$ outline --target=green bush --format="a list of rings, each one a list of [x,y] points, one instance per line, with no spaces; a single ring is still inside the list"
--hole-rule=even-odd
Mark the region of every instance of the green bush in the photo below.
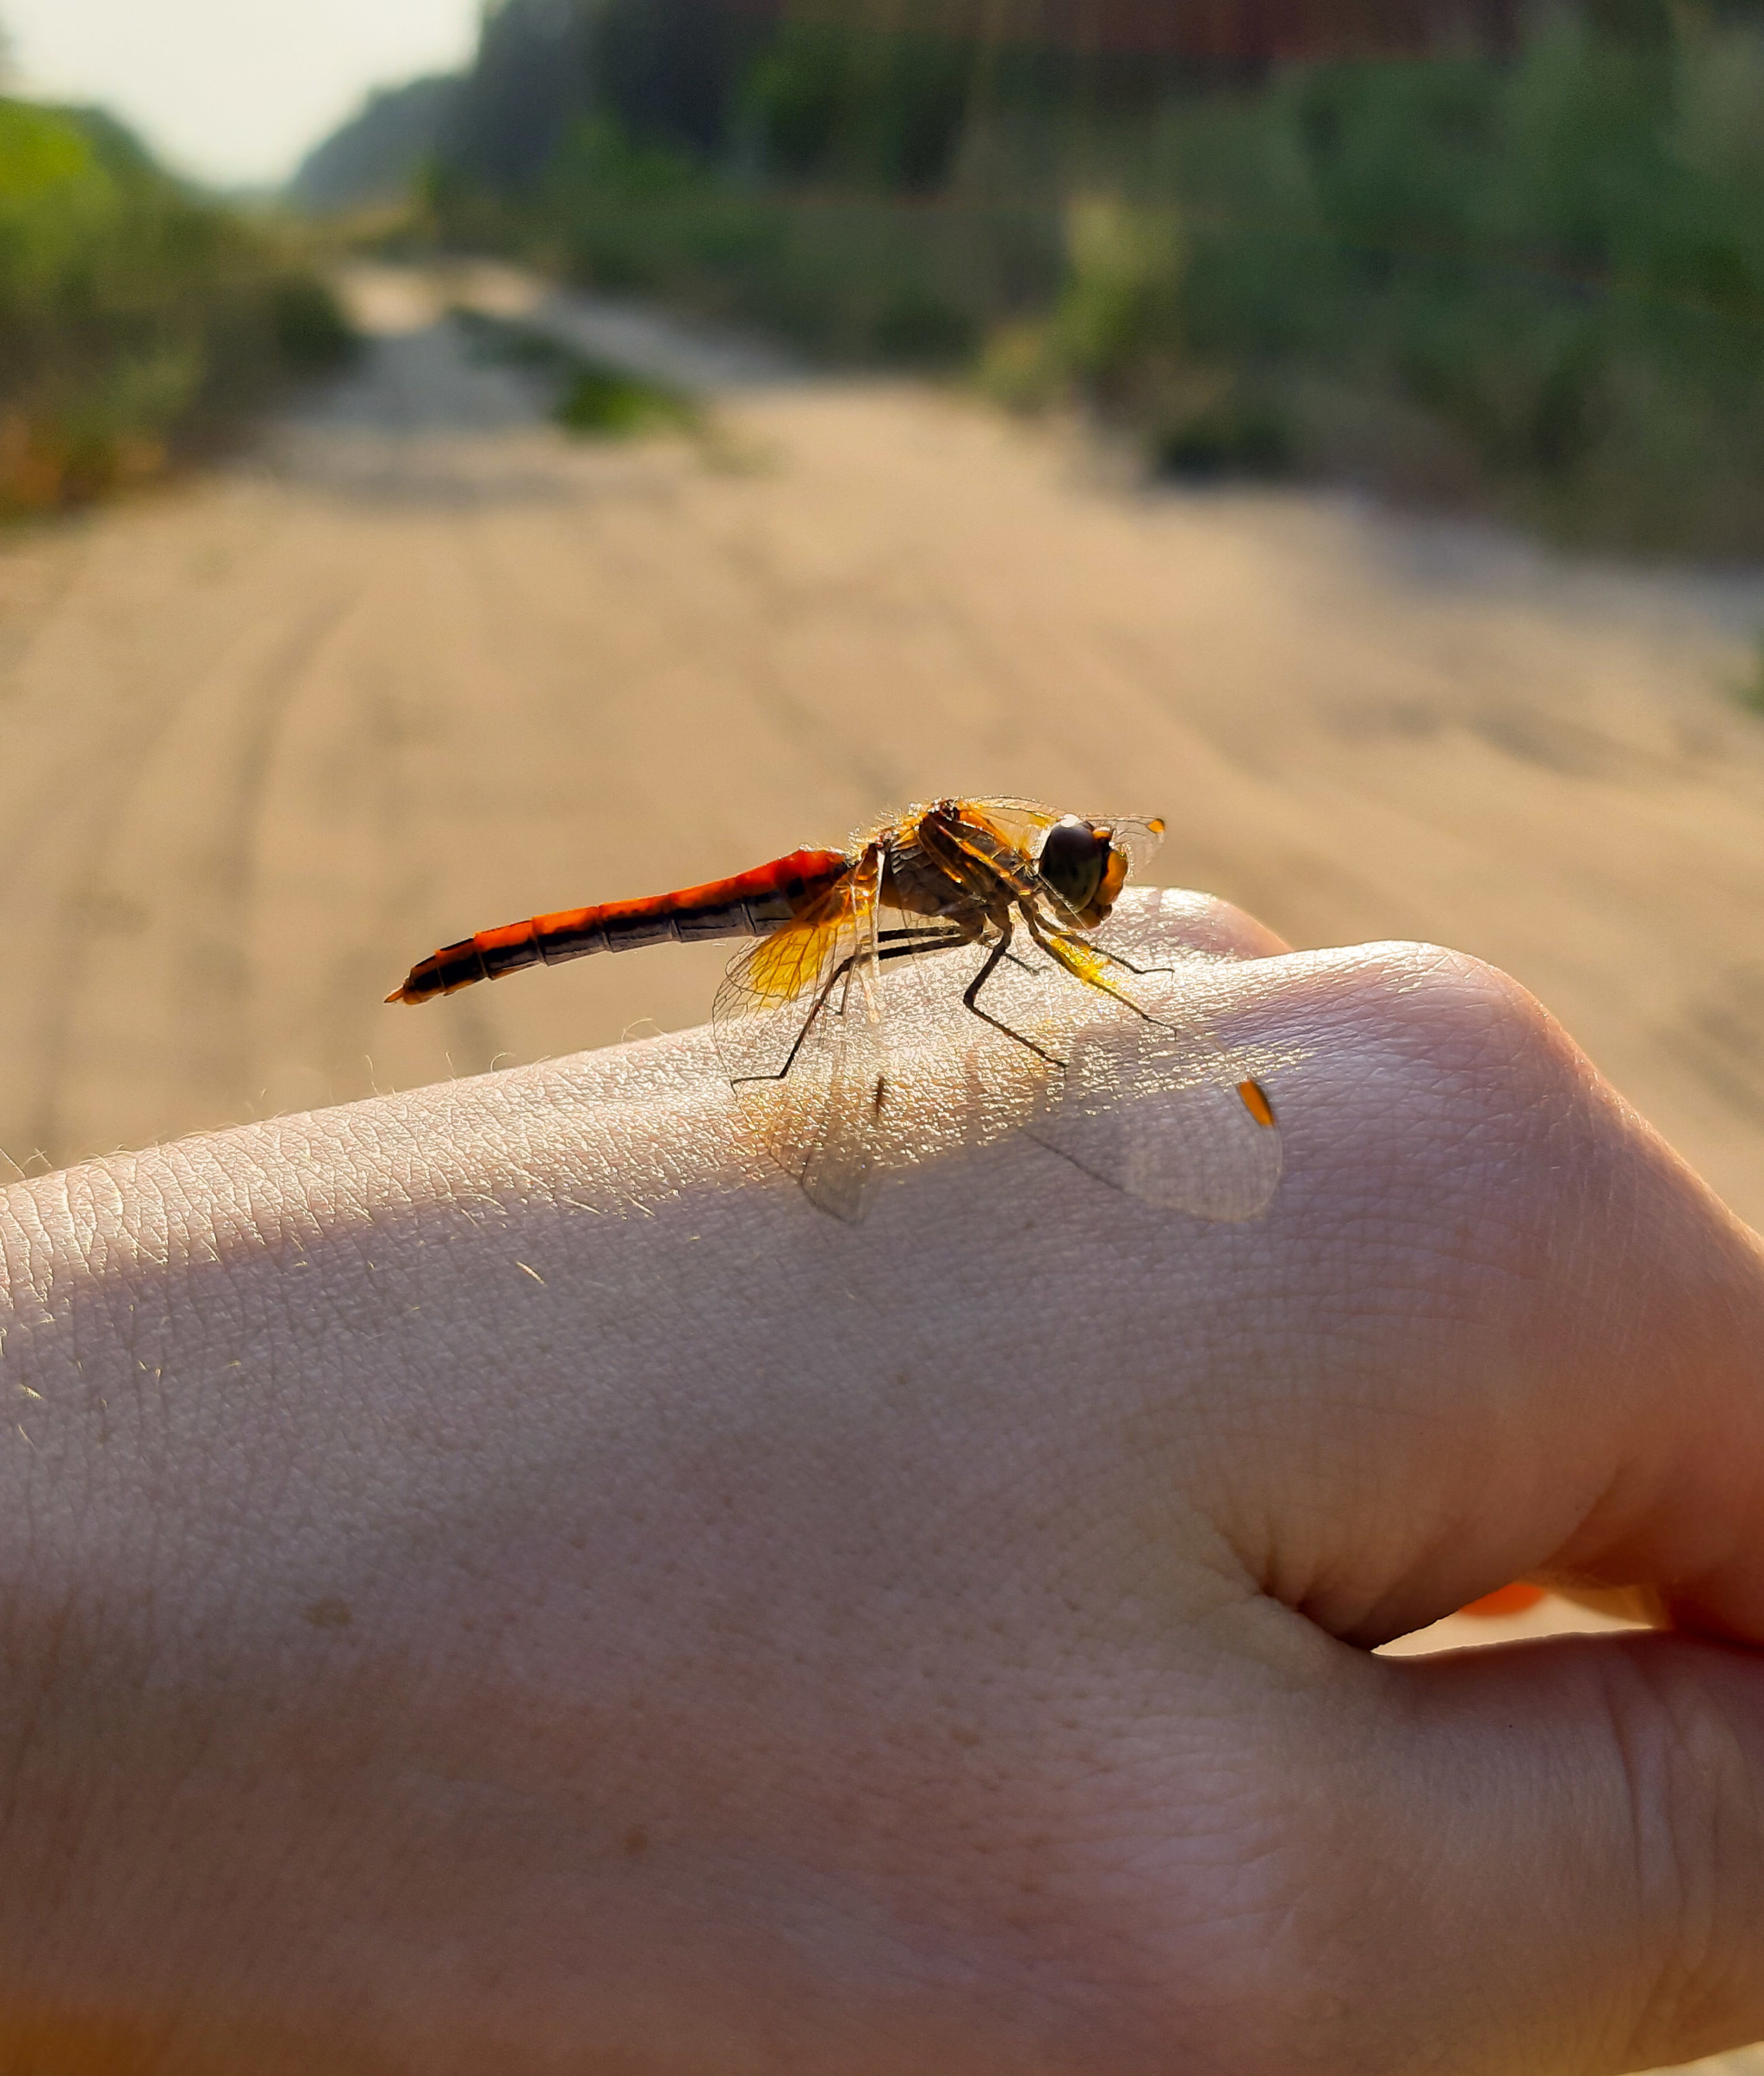
[[[1274,400],[1253,395],[1232,382],[1219,396],[1202,401],[1152,428],[1150,442],[1152,465],[1158,474],[1187,481],[1211,481],[1227,476],[1261,478],[1282,476],[1292,470],[1297,457],[1297,445],[1290,418]]]
[[[978,366],[989,388],[1017,407],[1075,401],[1142,433],[1152,464],[1185,474],[1314,470],[1470,500],[1569,535],[1721,553],[1764,550],[1764,35],[1756,6],[1696,9],[1657,0],[1562,0],[1536,13],[1519,50],[1293,66],[1233,89],[928,29],[993,12],[901,5],[885,34],[836,4],[753,36],[724,122],[727,150],[634,134],[603,115],[576,126],[531,192],[494,199],[459,175],[435,205],[443,232],[555,258],[578,280],[777,330],[828,358]]]
[[[175,442],[197,423],[246,407],[283,374],[339,364],[350,338],[334,298],[304,266],[290,239],[192,196],[158,171],[132,138],[105,119],[0,101],[0,510],[35,509],[79,500],[161,465]]]
[[[270,303],[270,323],[277,354],[283,366],[295,375],[323,375],[335,372],[355,363],[363,343],[349,321],[336,295],[324,281],[311,273],[294,273],[277,280],[271,288]]]
[[[975,73],[972,47],[956,38],[921,34],[859,34],[830,22],[784,23],[769,48],[751,65],[740,91],[739,130],[755,142],[767,170],[787,181],[835,179],[859,191],[910,194],[936,192],[946,184],[962,143]]]
[[[986,364],[990,381],[1025,395],[1078,393],[1145,429],[1155,464],[1188,473],[1323,466],[1403,487],[1450,487],[1561,531],[1639,544],[1755,553],[1764,544],[1764,43],[1754,28],[1686,25],[1668,34],[1648,8],[1617,27],[1562,10],[1544,18],[1514,62],[1461,57],[1302,67],[1253,96],[1198,97],[1166,109],[1151,136],[1116,152],[1116,185],[1070,214],[1065,285],[1038,333],[1012,320]]]
[[[1116,199],[1090,197],[1074,203],[1066,218],[1067,277],[1053,318],[1053,345],[1059,365],[1099,401],[1111,404],[1143,400],[1156,387],[1160,371],[1180,357],[1183,351],[1183,279],[1188,252],[1182,221],[1177,208],[1134,208]]]
[[[461,308],[450,313],[474,358],[523,369],[550,390],[550,417],[567,432],[581,438],[618,438],[663,431],[701,434],[705,430],[700,411],[689,396],[666,384],[637,375],[586,352],[541,328]]]
[[[1186,287],[1189,334],[1298,397],[1314,376],[1367,402],[1419,412],[1453,452],[1459,488],[1562,532],[1645,546],[1755,553],[1764,543],[1764,48],[1755,29],[1686,25],[1671,36],[1645,11],[1618,23],[1561,11],[1543,20],[1514,64],[1466,59],[1321,68],[1295,77],[1239,115],[1266,165],[1284,169],[1247,213],[1224,214],[1197,251]],[[1438,467],[1439,451],[1397,442],[1367,471],[1401,484],[1409,469]],[[1314,414],[1297,429],[1299,446],[1355,468],[1363,461]],[[1291,256],[1289,292],[1268,296],[1247,279],[1266,250]]]
[[[578,437],[618,438],[650,432],[682,429],[693,422],[693,413],[683,400],[659,386],[607,365],[588,363],[578,366],[568,376],[552,411],[556,422]]]
[[[878,358],[922,367],[958,365],[971,357],[984,335],[990,310],[976,294],[963,217],[940,208],[902,208],[885,197],[756,190],[723,179],[670,149],[634,144],[609,121],[583,125],[549,173],[541,196],[524,214],[525,233],[535,254],[556,258],[575,281],[612,293],[647,293],[713,318],[763,326],[834,360]],[[460,242],[470,241],[468,217],[442,212],[441,229]]]

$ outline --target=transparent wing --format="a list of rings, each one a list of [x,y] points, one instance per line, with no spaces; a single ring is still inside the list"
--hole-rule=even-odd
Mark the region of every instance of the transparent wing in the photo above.
[[[1283,1164],[1280,1130],[1261,1077],[1289,1060],[1226,1047],[1208,1026],[1200,1000],[1223,963],[1196,956],[1159,972],[1136,972],[1093,942],[1050,934],[1050,995],[1071,998],[1062,1036],[1063,1070],[1047,1078],[1028,1128],[1032,1136],[1090,1174],[1148,1203],[1226,1222],[1258,1216],[1273,1196]],[[1102,1013],[1089,1016],[1076,993],[1082,985]]]
[[[1062,817],[1062,812],[1027,799],[1001,797],[980,798],[961,804],[979,811],[991,824],[1023,848],[1033,851],[1041,833]],[[1085,817],[1099,827],[1107,827],[1127,854],[1135,875],[1146,867],[1164,838],[1165,824],[1157,817],[1090,814]]]
[[[1003,842],[1016,852],[1028,873],[1038,898],[1051,913],[1071,927],[1079,922],[1058,892],[1033,868],[1044,832],[1062,817],[1040,804],[1002,797],[961,802],[962,816]],[[1164,836],[1164,823],[1156,818],[1121,816],[1091,815],[1086,817],[1095,825],[1108,830],[1114,846],[1127,858],[1129,880],[1142,880]]]
[[[1238,1221],[1258,1215],[1273,1196],[1283,1165],[1280,1135],[1270,1099],[1257,1076],[1272,1065],[1229,1050],[1214,1035],[1193,998],[1214,963],[1197,957],[1163,969],[1140,970],[1127,950],[1079,930],[1059,893],[1034,874],[1046,942],[1032,954],[1020,932],[1016,951],[1041,967],[1037,978],[1045,1006],[1038,1043],[1051,1039],[1063,1066],[1042,1078],[1028,1127],[1032,1135],[1093,1175],[1143,1201],[1217,1220]],[[980,824],[1030,860],[1058,815],[1034,802],[998,798],[962,804]],[[1128,860],[1130,876],[1142,876],[1163,838],[1163,823],[1151,817],[1090,816]]]
[[[1091,819],[1109,829],[1113,843],[1128,856],[1130,880],[1142,880],[1165,836],[1165,825],[1160,818],[1124,817],[1096,817]]]
[[[880,855],[866,858],[794,923],[744,951],[730,964],[713,1006],[712,1021],[718,1054],[751,1128],[778,1164],[799,1182],[812,1203],[850,1223],[860,1220],[874,1157],[877,1122],[888,1097],[887,1033],[876,967]]]
[[[976,811],[984,820],[1020,848],[1032,852],[1040,834],[1062,817],[1063,811],[1023,799],[1010,797],[983,797],[961,801],[962,811]]]

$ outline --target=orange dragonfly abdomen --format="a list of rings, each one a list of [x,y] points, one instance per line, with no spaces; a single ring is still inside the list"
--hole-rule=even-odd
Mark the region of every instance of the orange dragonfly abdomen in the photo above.
[[[669,893],[552,913],[487,931],[442,948],[418,963],[388,1001],[415,1004],[538,963],[557,963],[597,953],[635,948],[665,941],[685,942],[770,935],[800,915],[850,869],[851,860],[835,851],[801,849],[741,874]]]

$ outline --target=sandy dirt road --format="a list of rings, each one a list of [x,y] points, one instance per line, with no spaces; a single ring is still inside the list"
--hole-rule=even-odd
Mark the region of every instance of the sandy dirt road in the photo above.
[[[355,284],[376,339],[369,364],[234,466],[117,510],[0,543],[0,842],[9,973],[0,1003],[0,1148],[22,1169],[700,1021],[724,960],[715,946],[587,961],[413,1011],[381,1004],[415,956],[469,931],[548,909],[701,880],[845,833],[886,806],[945,790],[1030,793],[1089,811],[1138,807],[1171,818],[1160,877],[1229,894],[1302,946],[1382,936],[1443,939],[1507,967],[1553,1008],[1614,1079],[1755,1222],[1764,1219],[1764,724],[1733,698],[1764,621],[1764,581],[1574,565],[1478,529],[1382,514],[1341,496],[1134,492],[1072,446],[916,388],[802,380],[764,355],[685,338],[628,313],[554,303],[546,321],[718,390],[719,441],[590,448],[554,433],[519,379],[468,359],[432,283],[382,274]],[[511,314],[531,302],[521,283],[485,274],[467,292]]]
[[[1373,937],[1433,937],[1479,952],[1520,976],[1747,1215],[1764,1221],[1764,728],[1730,696],[1764,615],[1764,584],[1569,566],[1494,536],[1304,494],[1134,494],[1063,448],[960,402],[908,388],[789,381],[761,357],[676,348],[675,371],[723,376],[723,445],[574,446],[539,421],[532,395],[507,371],[471,364],[419,283],[376,277],[363,289],[379,337],[370,363],[240,464],[131,506],[0,545],[0,841],[10,956],[0,1014],[0,1148],[23,1167],[699,1021],[722,960],[715,947],[588,961],[413,1011],[381,1004],[411,960],[439,942],[537,911],[696,880],[847,831],[882,808],[939,791],[1027,792],[1089,810],[1144,807],[1171,819],[1161,876],[1228,893],[1302,945]]]

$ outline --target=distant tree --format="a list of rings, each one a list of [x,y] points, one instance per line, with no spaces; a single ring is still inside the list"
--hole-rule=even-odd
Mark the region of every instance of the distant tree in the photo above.
[[[373,92],[361,110],[307,153],[289,184],[288,198],[301,208],[319,212],[340,210],[401,199],[408,195],[421,167],[432,158],[461,96],[463,83],[457,75],[437,75]]]
[[[478,52],[442,133],[439,155],[465,177],[497,194],[513,195],[533,189],[573,124],[593,109],[589,53],[597,9],[590,0],[502,0],[485,14]]]
[[[741,73],[770,30],[762,9],[755,16],[723,0],[497,0],[485,16],[479,50],[439,138],[439,157],[468,181],[505,196],[531,194],[565,141],[582,121],[611,118],[630,139],[712,158],[728,147]]]
[[[702,156],[717,154],[727,142],[737,76],[754,40],[732,9],[717,0],[604,0],[595,12],[590,49],[591,87],[599,112],[611,114],[632,137],[687,148]]]

